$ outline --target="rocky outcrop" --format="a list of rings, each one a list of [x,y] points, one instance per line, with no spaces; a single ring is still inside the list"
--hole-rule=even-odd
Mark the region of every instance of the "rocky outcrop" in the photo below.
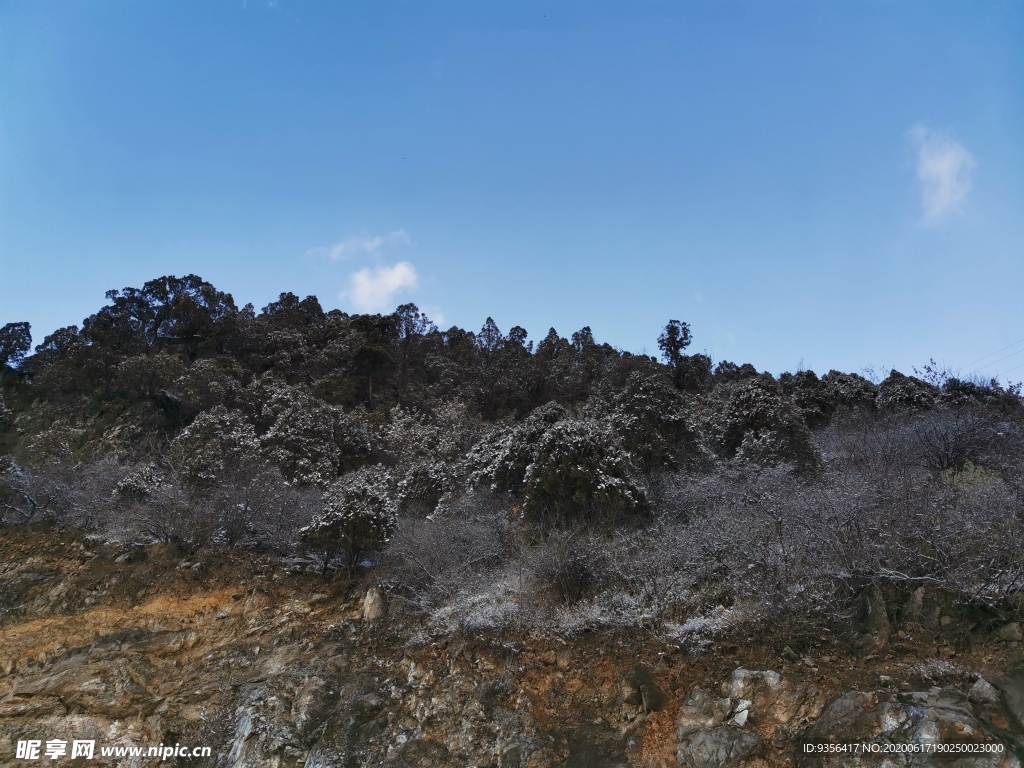
[[[912,766],[918,768],[1019,768],[1021,763],[1016,755],[1024,746],[1024,741],[1007,729],[1009,723],[998,707],[998,699],[990,685],[976,683],[972,690],[973,703],[962,691],[949,687],[892,694],[851,691],[830,702],[820,717],[805,734],[798,764],[810,768],[837,768],[841,766],[878,764],[884,759],[892,766]],[[835,746],[853,747],[859,751],[825,751]]]
[[[868,607],[860,632],[883,643],[862,645],[793,640],[778,656],[752,643],[693,654],[662,644],[646,633],[584,634],[572,638],[498,633],[432,633],[423,621],[379,590],[357,591],[310,576],[292,581],[271,569],[251,573],[243,583],[212,584],[200,567],[160,568],[173,574],[141,594],[116,591],[145,561],[123,563],[109,580],[97,576],[95,558],[81,558],[84,587],[71,588],[76,565],[51,567],[41,558],[7,567],[21,590],[0,624],[0,766],[14,758],[16,742],[27,739],[93,739],[104,746],[179,744],[211,746],[214,755],[187,764],[220,768],[363,768],[476,766],[480,768],[671,768],[833,768],[843,766],[1019,768],[1024,749],[1024,668],[1012,623],[1004,619],[971,657],[939,639],[943,624],[937,619],[930,644],[909,637],[906,619],[897,633],[880,620],[885,606]],[[872,749],[918,744],[996,745],[1003,750],[941,758],[927,754],[861,752],[835,751],[842,744],[876,745]],[[143,766],[126,758],[116,765]]]
[[[787,764],[787,752],[799,767],[810,768],[841,768],[847,766],[913,766],[917,768],[1019,768],[1024,744],[1018,723],[1011,722],[998,689],[980,676],[966,694],[954,687],[935,687],[926,691],[884,692],[849,691],[822,704],[822,692],[816,685],[790,684],[777,672],[740,669],[736,669],[719,698],[698,687],[687,696],[678,716],[677,763],[688,768],[724,768],[731,766]]]

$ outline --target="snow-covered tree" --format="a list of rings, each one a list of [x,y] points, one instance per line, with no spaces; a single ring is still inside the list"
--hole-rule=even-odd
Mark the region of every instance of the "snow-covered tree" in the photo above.
[[[46,429],[36,434],[28,444],[28,451],[34,463],[41,464],[58,464],[71,459],[75,449],[79,446],[85,430],[69,425],[64,419],[58,419],[50,424]]]
[[[679,466],[687,456],[696,454],[696,445],[684,398],[668,378],[659,371],[638,370],[631,373],[621,390],[613,395],[609,411],[617,433],[621,436],[623,445],[641,464],[646,472]]]
[[[633,458],[621,445],[609,421],[588,419],[568,419],[557,422],[538,441],[534,460],[526,470],[523,486],[527,511],[532,517],[557,523],[574,521],[603,514],[637,513],[647,508],[646,490],[633,478]]]
[[[274,418],[273,425],[260,439],[265,449],[287,478],[299,483],[323,488],[327,486],[342,472],[362,464],[371,452],[371,435],[365,420],[361,418],[358,411],[346,412],[339,407],[330,405],[296,388],[286,388],[278,391],[269,408]]]
[[[178,354],[161,351],[155,354],[142,354],[131,357],[118,364],[116,372],[116,383],[118,388],[131,396],[138,397],[154,398],[171,388],[173,382],[185,373],[185,366]]]
[[[843,373],[835,370],[831,370],[820,379],[827,398],[833,407],[843,407],[851,409],[862,409],[869,410],[874,408],[877,391],[877,387],[869,380],[856,374]]]
[[[191,412],[205,410],[218,405],[236,408],[242,391],[241,381],[244,375],[241,365],[231,357],[219,356],[215,358],[196,360],[183,375],[174,382],[174,390],[185,408]]]
[[[527,469],[536,457],[538,443],[544,435],[554,424],[568,416],[568,410],[553,401],[534,410],[524,421],[514,425],[502,425],[495,427],[468,453],[466,463],[470,470],[469,480],[471,484],[487,484],[492,491],[506,491],[521,492]]]
[[[933,385],[916,378],[907,376],[893,369],[889,375],[879,386],[876,401],[879,407],[891,409],[926,410],[934,407],[936,399],[939,393],[939,389]]]
[[[254,429],[241,412],[226,409],[222,406],[216,406],[211,410],[201,413],[192,424],[180,433],[172,443],[171,449],[175,462],[187,482],[198,487],[211,486],[231,476],[250,471],[253,466],[261,463],[261,448]]]
[[[441,460],[423,460],[410,465],[397,485],[397,499],[402,512],[416,517],[428,517],[446,506],[448,501],[452,500],[461,489],[459,467]]]
[[[815,464],[817,459],[811,440],[810,432],[801,413],[787,398],[783,397],[778,383],[768,374],[723,384],[702,404],[700,414],[704,436],[723,458],[742,458],[762,464],[772,464],[788,462],[805,467]]]
[[[343,556],[349,576],[368,553],[380,550],[389,540],[397,526],[397,505],[391,490],[393,482],[390,472],[379,464],[355,470],[331,485],[324,493],[322,510],[309,525],[299,530],[300,539],[307,548],[320,552],[324,558],[324,574],[335,556]]]
[[[387,421],[380,427],[379,432],[383,452],[394,463],[403,464],[427,460],[455,461],[461,458],[480,430],[476,419],[471,418],[464,403],[456,400],[439,404],[429,412],[403,408],[396,406],[390,410]]]

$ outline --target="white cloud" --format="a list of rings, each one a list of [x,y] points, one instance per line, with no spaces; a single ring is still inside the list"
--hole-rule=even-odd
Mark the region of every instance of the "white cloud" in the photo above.
[[[386,245],[411,244],[411,240],[407,232],[403,228],[384,235],[378,235],[372,236],[367,234],[351,237],[346,240],[336,243],[311,249],[310,254],[327,256],[330,260],[338,260],[345,259],[358,254],[373,254]]]
[[[976,164],[972,155],[960,144],[919,123],[910,130],[909,135],[918,152],[917,173],[921,188],[923,220],[926,225],[936,223],[960,209],[972,187],[972,174]]]
[[[391,267],[381,266],[363,268],[351,274],[349,278],[349,287],[340,297],[349,299],[358,312],[382,312],[395,308],[394,295],[402,291],[415,291],[418,287],[418,276],[411,262],[402,261]]]

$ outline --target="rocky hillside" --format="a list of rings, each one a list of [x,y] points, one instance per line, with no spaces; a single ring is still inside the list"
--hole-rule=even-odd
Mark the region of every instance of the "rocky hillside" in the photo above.
[[[17,741],[95,739],[95,761],[65,759],[51,764],[156,765],[156,758],[102,757],[99,748],[182,744],[211,747],[210,758],[168,760],[161,764],[228,766],[476,766],[480,768],[730,766],[1019,766],[1024,756],[1024,652],[1019,622],[985,622],[935,593],[920,588],[897,610],[878,594],[866,602],[858,633],[770,627],[757,637],[725,629],[703,650],[688,649],[629,628],[560,635],[510,627],[489,631],[440,631],[398,597],[338,577],[332,580],[235,550],[204,548],[196,559],[169,545],[120,547],[85,538],[71,529],[4,528],[0,553],[0,765],[32,765],[16,759]],[[865,743],[892,750],[941,745],[955,754],[852,753],[841,746]]]

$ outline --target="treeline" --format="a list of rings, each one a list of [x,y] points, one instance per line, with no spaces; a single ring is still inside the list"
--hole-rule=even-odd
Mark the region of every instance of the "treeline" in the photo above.
[[[528,527],[530,541],[560,542],[560,557],[580,560],[579,541],[598,532],[619,534],[646,526],[695,525],[707,504],[680,487],[704,487],[708,498],[769,474],[790,500],[856,475],[859,483],[891,483],[895,465],[905,468],[914,488],[930,488],[947,500],[949,478],[969,475],[1011,485],[995,497],[1015,499],[1023,408],[1019,389],[951,377],[931,365],[913,377],[893,371],[879,384],[852,373],[801,371],[774,375],[689,352],[691,328],[672,319],[658,338],[662,359],[629,353],[597,341],[587,326],[565,338],[552,329],[535,345],[518,325],[504,334],[490,318],[479,332],[439,328],[410,303],[387,315],[351,315],[287,293],[258,312],[192,274],[107,293],[107,303],[81,324],[57,330],[33,348],[28,323],[11,323],[0,329],[0,516],[7,525],[51,519],[134,540],[258,547],[284,553],[298,548],[323,568],[352,572],[385,559],[412,584],[429,555],[409,553],[415,542],[460,540],[461,552],[481,552],[474,564],[507,562],[493,548],[515,525]],[[474,544],[450,532],[437,538],[446,521],[460,520],[454,531],[480,530]],[[896,457],[873,474],[862,467],[887,449]],[[547,560],[536,568],[555,584],[566,575]],[[603,560],[591,551],[579,563],[590,566]],[[431,577],[435,588],[449,563]]]

